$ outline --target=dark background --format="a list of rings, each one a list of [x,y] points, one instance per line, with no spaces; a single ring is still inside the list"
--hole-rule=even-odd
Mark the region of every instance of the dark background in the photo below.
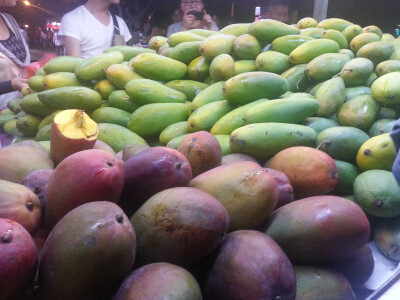
[[[374,25],[378,26],[385,32],[394,34],[396,26],[400,23],[400,0],[330,0],[329,4],[327,17],[334,17],[343,18],[361,26]],[[27,24],[31,27],[42,26],[48,21],[60,21],[62,15],[77,6],[86,2],[85,0],[32,0],[30,1],[34,6],[27,7],[20,0],[15,8],[1,9],[11,13],[17,20],[21,24]],[[180,0],[121,0],[121,7],[114,7],[113,10],[123,16],[127,23],[133,24],[133,20],[138,18],[145,19],[152,14],[166,22],[171,23],[170,19],[173,9],[179,7]],[[254,20],[254,8],[257,6],[265,6],[267,0],[205,0],[207,11],[213,15],[218,15],[224,25],[231,23],[246,22],[250,22]],[[299,12],[299,18],[313,15],[314,0],[290,0],[292,7],[297,8]],[[234,10],[233,18],[231,18],[232,6]]]

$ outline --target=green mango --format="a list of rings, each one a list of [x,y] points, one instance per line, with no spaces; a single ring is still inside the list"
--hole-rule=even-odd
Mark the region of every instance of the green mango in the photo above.
[[[106,78],[116,87],[121,90],[125,88],[126,84],[130,81],[136,79],[142,79],[143,77],[134,71],[134,69],[128,65],[118,64],[113,64],[108,67],[106,71]]]
[[[85,59],[76,65],[74,73],[80,79],[85,81],[98,80],[106,79],[106,71],[108,67],[114,64],[118,64],[122,62],[124,58],[121,52],[115,51],[99,54]]]
[[[40,130],[39,128],[35,137],[35,140],[38,141],[49,141],[51,138],[51,130],[52,124],[50,124],[43,126]]]
[[[351,60],[345,63],[341,70],[340,76],[344,82],[346,87],[360,86],[364,84],[370,76],[374,70],[374,66],[371,60],[362,57],[358,57]]]
[[[45,117],[55,111],[56,109],[52,107],[50,107],[41,102],[38,97],[38,93],[32,93],[22,98],[21,106],[22,106],[24,112],[35,115]]]
[[[142,53],[156,53],[155,49],[140,47],[136,46],[118,45],[116,46],[112,46],[102,52],[105,53],[116,51],[120,52],[123,56],[123,61],[129,61],[134,57]]]
[[[380,119],[395,119],[397,114],[397,112],[395,108],[388,107],[382,106],[379,113],[378,117],[378,121]]]
[[[26,136],[32,137],[36,135],[38,131],[38,126],[42,119],[41,117],[30,114],[24,113],[22,113],[18,115],[17,119],[16,126],[19,132]]]
[[[94,90],[100,94],[103,100],[107,100],[109,96],[112,92],[117,90],[117,88],[116,86],[112,84],[112,82],[107,79],[106,79],[98,81],[94,86],[93,89]]]
[[[385,105],[395,105],[400,103],[400,84],[399,86],[400,78],[400,72],[392,72],[384,75],[376,79],[372,84],[371,89],[372,95],[380,104]]]
[[[3,129],[4,126],[7,122],[18,119],[16,115],[0,115],[0,129]]]
[[[79,81],[77,77],[74,73],[68,72],[57,72],[46,75],[45,75],[42,80],[43,90],[53,89],[54,88],[66,86],[78,86],[85,85],[80,81]]]
[[[300,123],[317,112],[319,108],[319,103],[317,100],[310,98],[290,97],[288,98],[273,100],[261,103],[251,108],[244,114],[243,119],[245,124],[262,123],[272,122],[279,123]]]
[[[206,57],[200,56],[191,61],[188,65],[187,69],[187,73],[188,79],[194,80],[197,81],[204,81],[209,75],[209,73],[210,61],[205,58]]]
[[[191,42],[184,42],[172,48],[168,54],[168,57],[184,63],[189,64],[192,60],[200,56],[200,50],[199,52],[201,42],[199,41],[193,41]]]
[[[189,133],[188,128],[188,122],[186,121],[182,121],[170,125],[168,126],[160,133],[159,140],[160,145],[166,146],[171,140],[175,138]]]
[[[396,38],[391,34],[389,33],[383,33],[381,37],[381,41],[388,42],[394,42]]]
[[[148,45],[149,49],[151,49],[157,52],[163,45],[168,44],[168,38],[167,38],[163,36],[154,36],[150,38]]]
[[[108,100],[108,104],[112,107],[118,108],[128,112],[131,113],[137,109],[140,105],[134,102],[131,97],[127,94],[125,90],[117,90],[112,92],[109,96]]]
[[[311,81],[311,79],[307,77],[305,71],[307,67],[307,64],[299,64],[288,69],[281,74],[281,76],[287,80],[289,85],[288,91],[293,92],[303,91],[310,85]]]
[[[47,75],[46,72],[45,72],[43,67],[40,67],[40,68],[36,70],[34,75],[40,75],[45,76]]]
[[[231,148],[234,153],[241,153],[249,155],[261,160],[265,160],[270,158],[282,150],[291,147],[298,146],[315,147],[316,132],[311,128],[302,125],[281,123],[257,123],[248,125],[238,128],[231,133],[230,138],[230,144]]]
[[[54,118],[56,114],[62,111],[63,110],[57,110],[55,111],[42,119],[43,120],[39,123],[38,130],[39,130],[43,127],[47,125],[52,124]]]
[[[208,37],[209,36],[218,33],[216,32],[211,30],[199,28],[194,28],[187,31],[204,37]]]
[[[102,141],[111,147],[116,153],[122,150],[125,146],[134,144],[143,145],[147,145],[147,143],[142,137],[135,133],[125,127],[116,124],[106,123],[98,123],[98,135],[97,139]]]
[[[61,87],[38,93],[38,97],[40,101],[47,106],[58,109],[81,109],[91,111],[95,109],[100,107],[102,103],[102,99],[101,95],[97,92],[89,88],[83,87]]]
[[[296,48],[302,44],[306,42],[314,39],[314,38],[300,34],[298,35],[287,35],[279,37],[273,40],[271,44],[271,50],[279,52],[288,55]]]
[[[300,64],[307,63],[318,56],[325,53],[337,53],[339,50],[339,46],[337,42],[329,39],[317,39],[309,41],[302,44],[292,51],[289,56],[289,61],[294,64]]]
[[[320,87],[316,91],[314,97],[319,101],[320,105],[318,110],[315,116],[322,117],[329,117],[335,113],[338,109],[344,102],[345,96],[344,92],[345,88],[343,80],[339,77],[335,77],[337,78],[330,79],[322,83]]]
[[[323,20],[318,23],[318,27],[323,28],[326,30],[328,29],[332,29],[340,31],[344,30],[347,27],[351,25],[353,25],[354,24],[346,20],[339,18],[328,18]]]
[[[350,57],[346,54],[332,53],[324,53],[311,60],[307,65],[305,72],[307,76],[316,81],[322,81],[330,79],[335,76],[339,74],[345,64],[350,61]]]
[[[370,95],[364,95],[353,98],[347,101],[338,109],[337,114],[337,118],[339,122],[342,126],[350,126],[358,128],[362,130],[367,130],[377,119],[380,110],[380,106],[378,102]]]
[[[168,126],[178,122],[185,121],[188,119],[189,107],[188,103],[154,103],[150,104],[147,104],[140,107],[132,113],[127,126],[133,132],[145,138],[152,137],[158,137],[163,130]]]
[[[230,147],[230,135],[215,135],[215,137],[220,145],[222,152],[223,157],[225,155],[231,154],[233,153],[231,148]]]
[[[233,58],[228,54],[220,54],[213,59],[210,65],[209,71],[210,75],[211,78],[215,81],[219,81],[226,80],[234,76],[235,66],[235,64]]]
[[[392,54],[390,58],[390,59],[395,60],[400,60],[400,47],[399,49],[395,49],[395,50]]]
[[[185,137],[189,135],[189,133],[185,134],[184,134],[180,136],[174,138],[169,141],[166,146],[167,147],[175,149],[178,149],[179,146],[182,141]]]
[[[134,79],[127,83],[125,88],[126,92],[134,101],[136,103],[141,105],[153,103],[183,103],[187,100],[186,95],[179,91],[172,89],[167,86],[155,81],[148,79]]]
[[[256,58],[256,66],[259,71],[271,72],[272,73],[281,74],[292,66],[287,55],[279,52],[273,51],[267,51],[260,53]]]
[[[365,86],[356,86],[358,87],[353,87],[345,88],[345,101],[347,101],[358,96],[365,95],[371,95],[371,90],[369,87]]]
[[[196,96],[196,95],[209,86],[209,85],[204,83],[192,80],[175,80],[167,83],[164,85],[182,93],[186,95],[187,101],[192,101]]]
[[[4,123],[3,127],[3,131],[9,136],[13,136],[16,134],[12,133],[19,130],[16,127],[16,122],[17,122],[16,118],[14,118],[8,121],[9,122]]]
[[[276,20],[270,19],[263,19],[259,21],[254,22],[250,25],[248,29],[248,33],[257,38],[261,42],[266,44],[271,43],[275,39],[282,36],[289,35],[300,34],[300,30],[297,28]]]
[[[248,32],[248,29],[251,24],[252,23],[237,23],[233,24],[230,24],[219,30],[219,33],[228,34],[230,34],[238,37],[238,36],[249,33]]]
[[[372,72],[370,76],[364,84],[367,87],[371,87],[373,83],[378,77],[376,73],[374,72]]]
[[[300,124],[311,128],[314,129],[317,134],[317,135],[324,130],[328,128],[340,126],[340,124],[335,120],[327,118],[317,117],[308,117]]]
[[[168,43],[170,47],[174,47],[180,44],[180,43],[187,42],[202,41],[206,38],[205,37],[197,34],[190,31],[179,31],[181,32],[172,33],[168,39]]]
[[[246,60],[251,60],[256,58],[260,53],[261,52],[261,48],[260,44],[257,39],[253,36],[249,34],[245,34],[238,36],[235,40],[233,46],[233,50],[235,54],[239,59]]]
[[[333,29],[328,29],[323,32],[322,39],[330,39],[336,41],[338,44],[340,49],[347,49],[348,47],[348,41],[343,33],[337,30]]]
[[[354,25],[351,25],[342,30],[342,33],[346,38],[348,42],[349,44],[353,38],[358,35],[362,33],[363,31],[361,26],[357,24],[352,24]]]
[[[72,74],[75,70],[75,67],[84,60],[83,58],[70,56],[56,56],[50,60],[43,66],[43,70],[44,70],[46,74],[50,74],[58,72],[72,72]]]
[[[9,108],[5,108],[0,111],[0,116],[5,115],[15,115],[14,111],[13,113]]]
[[[306,17],[301,19],[296,23],[296,27],[300,29],[310,28],[315,27],[317,27],[318,23],[318,21],[311,17]]]
[[[167,57],[158,54],[150,53],[142,53],[132,59],[128,64],[133,67],[136,72],[141,75],[148,79],[164,81],[166,82],[178,79],[182,79],[186,75],[187,71],[187,66],[183,63]]]
[[[243,119],[246,112],[259,104],[269,101],[268,99],[259,99],[239,107],[227,113],[218,120],[212,127],[210,131],[213,135],[230,135],[234,130],[238,128],[246,125]]]
[[[347,49],[340,49],[338,53],[342,54],[346,54],[347,55],[352,59],[356,58],[355,57],[355,55],[351,50]]]
[[[370,25],[368,26],[367,26],[363,28],[363,32],[368,33],[374,33],[378,35],[380,37],[382,37],[383,33],[381,29],[378,26],[374,25]]]
[[[335,161],[337,168],[339,176],[339,180],[337,185],[333,191],[332,190],[332,194],[337,195],[343,196],[348,195],[352,195],[353,193],[353,185],[355,180],[357,176],[361,173],[357,166],[353,164],[348,162],[335,159],[334,161]]]
[[[350,49],[356,54],[360,48],[367,44],[372,42],[376,42],[380,41],[380,37],[374,33],[361,33],[353,38],[350,43],[349,46]]]
[[[382,42],[378,41],[380,42],[372,42],[365,45],[358,50],[356,54],[356,57],[362,57],[367,58],[373,62],[376,67],[379,63],[389,59],[394,51],[394,48],[392,44],[387,42]]]
[[[102,107],[97,109],[92,112],[91,117],[96,123],[107,123],[116,124],[125,127],[127,127],[127,123],[130,118],[131,114],[131,113],[125,111],[117,108],[111,107]]]
[[[392,72],[396,72],[400,71],[400,61],[398,60],[385,60],[378,64],[375,69],[375,72],[377,75],[379,77],[388,73]]]
[[[188,120],[188,124],[187,124],[189,132],[203,131],[209,131],[217,121],[232,110],[233,108],[227,100],[221,100],[206,104],[200,107],[193,111],[193,113],[189,116]]]
[[[355,160],[359,149],[363,143],[369,139],[369,135],[360,129],[354,127],[342,126],[337,126],[328,128],[320,132],[317,137],[315,146],[320,150],[330,155],[333,159],[337,159],[351,162]]]
[[[35,92],[40,92],[46,89],[44,88],[43,84],[43,80],[44,76],[42,75],[35,75],[29,78],[27,83],[29,87],[30,88]]]
[[[390,133],[396,121],[396,119],[378,119],[372,124],[368,131],[369,136],[372,137],[376,136],[381,134]]]
[[[243,73],[257,71],[255,60],[236,60],[234,63],[234,75],[237,75]]]
[[[219,81],[209,86],[196,95],[192,102],[192,110],[194,110],[206,104],[217,101],[224,100],[223,91],[223,87],[225,83],[225,81]]]
[[[232,52],[233,46],[236,36],[229,34],[225,34],[217,33],[206,38],[201,42],[200,49],[200,54],[211,61],[217,56],[221,54],[229,54]]]
[[[316,39],[320,39],[322,36],[324,31],[326,31],[322,28],[316,27],[312,27],[308,28],[302,29],[300,31],[300,35],[305,36],[312,37],[310,38]]]
[[[273,99],[278,97],[288,91],[288,83],[286,79],[276,74],[268,72],[260,72],[249,72],[240,74],[233,77],[226,81],[223,88],[223,96],[231,105],[243,105],[255,100],[266,98]]]

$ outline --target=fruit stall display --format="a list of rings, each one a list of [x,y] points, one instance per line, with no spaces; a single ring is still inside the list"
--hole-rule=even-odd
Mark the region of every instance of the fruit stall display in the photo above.
[[[391,171],[397,152],[389,133],[400,114],[400,40],[372,25],[364,27],[339,18],[329,18],[318,23],[314,18],[304,18],[293,26],[267,19],[252,23],[232,24],[216,32],[198,29],[175,33],[168,38],[157,36],[150,39],[149,48],[115,45],[99,55],[84,59],[66,56],[55,57],[38,70],[22,91],[23,97],[11,100],[0,114],[0,126],[13,140],[13,144],[0,149],[0,299],[308,299],[321,299],[321,295],[330,295],[329,299],[355,299],[355,291],[363,286],[373,272],[374,260],[369,244],[372,240],[384,256],[399,261],[400,189]]]

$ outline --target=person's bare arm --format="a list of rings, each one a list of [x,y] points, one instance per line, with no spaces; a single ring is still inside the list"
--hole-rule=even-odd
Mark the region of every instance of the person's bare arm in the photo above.
[[[75,38],[69,36],[65,36],[64,35],[63,40],[65,47],[67,57],[68,56],[81,57],[81,54],[80,41]]]

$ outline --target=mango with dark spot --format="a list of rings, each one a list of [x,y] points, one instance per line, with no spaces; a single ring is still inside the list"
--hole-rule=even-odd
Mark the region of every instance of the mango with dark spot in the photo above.
[[[208,193],[189,187],[176,187],[161,191],[150,198],[141,206],[131,218],[138,239],[137,254],[137,260],[139,265],[157,262],[167,262],[183,266],[192,264],[209,254],[221,244],[229,227],[229,214],[220,202]]]
[[[50,233],[43,248],[39,269],[39,283],[46,299],[58,299],[62,300],[71,299],[111,299],[112,294],[125,277],[131,271],[135,259],[136,239],[135,233],[129,220],[120,207],[109,201],[97,201],[84,204],[74,209],[64,216]]]

